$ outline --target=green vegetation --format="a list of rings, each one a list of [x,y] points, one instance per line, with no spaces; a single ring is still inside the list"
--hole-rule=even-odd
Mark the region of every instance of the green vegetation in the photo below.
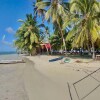
[[[22,24],[20,28],[17,30],[16,35],[17,40],[15,41],[15,45],[17,48],[23,50],[21,51],[26,51],[32,55],[33,52],[35,52],[37,47],[39,47],[39,41],[40,43],[39,39],[40,39],[39,29],[36,24],[37,24],[35,20],[32,16],[32,14],[28,15],[26,15],[26,20],[25,21],[21,20],[19,20]]]
[[[43,42],[46,38],[50,44],[51,43],[53,51],[54,50],[64,50],[66,51],[71,49],[72,48],[82,48],[88,50],[90,53],[90,49],[92,48],[93,54],[93,60],[95,57],[95,48],[99,48],[100,46],[100,3],[96,0],[72,0],[69,2],[62,0],[37,0],[33,6],[34,8],[34,17],[31,16],[33,15],[27,15],[27,17],[25,21],[20,20],[22,23],[21,27],[18,30],[16,34],[17,39],[15,43],[15,44],[17,47],[17,48],[22,50],[27,51],[32,54],[33,51],[36,51],[36,48],[40,47],[40,43],[44,43]],[[53,27],[53,32],[51,35],[48,25],[52,25]],[[40,23],[38,23],[38,19],[40,19],[43,21]],[[41,30],[42,27],[42,32]]]
[[[74,18],[74,23],[73,21],[74,26],[70,32],[69,32],[67,37],[66,40],[68,40],[72,38],[73,36],[73,43],[72,41],[73,47],[83,47],[88,48],[89,52],[91,47],[93,48],[93,58],[95,57],[94,54],[94,47],[96,42],[97,44],[97,42],[100,38],[100,28],[98,20],[98,13],[100,13],[100,7],[99,3],[95,0],[72,0],[71,5],[71,13],[73,14]],[[98,44],[96,45],[100,45],[100,43]]]
[[[64,46],[65,52],[67,49],[66,48],[66,44],[63,31],[62,28],[62,24],[63,22],[62,17],[66,16],[67,8],[67,6],[65,6],[69,3],[67,2],[62,1],[64,0],[54,0],[48,1],[50,0],[44,1],[46,0],[40,0],[42,1],[37,1],[36,6],[38,11],[39,10],[43,10],[41,11],[45,10],[45,19],[50,22],[50,19],[53,24],[55,28],[57,25],[58,30],[59,28],[58,32],[59,30],[62,38],[62,41]]]

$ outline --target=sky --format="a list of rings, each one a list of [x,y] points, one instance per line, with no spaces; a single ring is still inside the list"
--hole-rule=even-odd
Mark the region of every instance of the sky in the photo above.
[[[20,26],[21,23],[18,22],[18,19],[23,19],[23,21],[26,17],[26,13],[27,14],[33,13],[33,9],[32,4],[34,1],[35,0],[0,0],[0,52],[5,51],[13,51],[17,50],[13,47],[13,42],[15,39],[15,35],[16,31]],[[52,34],[52,29],[50,29],[51,31]],[[53,27],[48,27],[51,28]],[[99,1],[100,1],[100,0],[97,0]]]
[[[13,51],[16,49],[14,48],[13,47],[13,42],[15,39],[15,35],[16,31],[20,26],[21,23],[18,22],[18,19],[22,19],[24,20],[26,16],[25,16],[28,12],[28,14],[33,13],[32,1],[30,0],[0,0],[0,52],[3,51]]]

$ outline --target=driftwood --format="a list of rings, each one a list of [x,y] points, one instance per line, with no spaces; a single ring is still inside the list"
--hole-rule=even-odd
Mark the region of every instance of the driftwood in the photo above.
[[[14,64],[21,63],[25,63],[25,61],[23,60],[2,60],[1,59],[0,64]]]

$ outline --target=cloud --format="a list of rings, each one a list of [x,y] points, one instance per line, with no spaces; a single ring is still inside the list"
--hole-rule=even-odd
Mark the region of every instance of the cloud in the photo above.
[[[13,44],[7,41],[2,41],[2,43],[9,46],[13,46]]]
[[[15,31],[12,27],[8,27],[7,29],[6,27],[6,32],[13,34],[15,33]]]
[[[13,46],[13,44],[5,40],[6,36],[4,34],[2,38],[2,43],[9,46]]]

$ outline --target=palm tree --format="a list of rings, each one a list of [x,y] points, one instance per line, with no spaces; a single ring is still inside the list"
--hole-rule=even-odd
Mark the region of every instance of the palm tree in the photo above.
[[[70,6],[71,6],[70,10],[72,14],[75,17],[70,21],[68,22],[74,21],[73,27],[69,33],[66,39],[69,40],[69,39],[73,39],[73,47],[82,47],[87,46],[89,50],[92,46],[93,52],[93,60],[95,57],[95,47],[94,45],[99,38],[100,40],[100,28],[99,24],[97,20],[98,13],[100,13],[100,6],[99,2],[98,2],[95,0],[72,0]]]
[[[43,9],[41,10],[45,9],[46,10],[45,15],[45,19],[50,22],[52,20],[53,25],[54,23],[58,24],[60,31],[59,29],[62,38],[64,47],[65,47],[65,52],[66,50],[66,45],[63,32],[61,24],[60,25],[61,18],[66,16],[67,12],[67,8],[66,8],[68,4],[68,2],[64,2],[63,0],[50,0],[44,1],[46,0],[41,0],[41,1],[36,3],[37,10]]]
[[[61,35],[59,31],[59,29],[56,29],[53,34],[50,38],[50,43],[53,49],[56,50],[63,50],[64,47]],[[66,38],[67,34],[66,30],[63,31],[64,34],[64,38]]]
[[[44,35],[44,38],[42,40],[43,43],[49,43],[50,45],[49,37],[50,39],[50,34],[48,26],[45,25],[45,24],[41,24],[37,26],[39,26],[39,28],[41,28]],[[49,54],[48,48],[46,48],[48,53]],[[50,54],[51,52],[51,46],[50,48]]]
[[[53,49],[56,50],[60,50],[61,49],[62,51],[62,42],[61,35],[59,34],[53,34],[50,38],[50,42],[52,46]]]
[[[36,20],[35,22],[33,15],[32,17],[32,14],[29,15],[28,13],[26,16],[26,20],[25,21],[21,20],[18,21],[22,22],[22,24],[20,28],[18,29],[16,34],[17,40],[15,42],[15,46],[17,46],[17,48],[22,50],[27,51],[32,55],[34,49],[35,52],[36,50],[36,48],[39,47],[39,39],[40,37],[39,30],[36,24]]]

